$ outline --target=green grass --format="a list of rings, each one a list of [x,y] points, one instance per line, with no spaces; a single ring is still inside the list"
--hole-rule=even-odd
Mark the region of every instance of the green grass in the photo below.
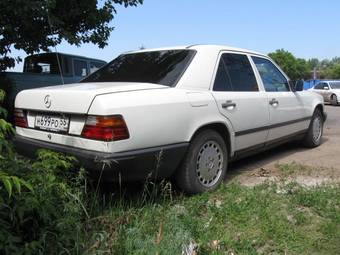
[[[108,192],[98,192],[96,183],[88,182],[83,170],[79,172],[73,158],[47,151],[41,151],[36,162],[16,157],[0,158],[0,169],[3,180],[0,185],[0,254],[162,254],[180,254],[190,244],[196,246],[196,254],[340,254],[340,184],[327,184],[305,188],[291,181],[291,176],[309,173],[309,168],[296,164],[278,165],[283,177],[275,183],[266,183],[253,187],[248,187],[235,183],[223,184],[217,191],[189,197],[175,192],[170,183],[164,182],[156,184],[150,182],[143,187],[117,187]],[[8,176],[18,176],[30,184],[31,189],[13,189],[8,193]]]
[[[281,176],[285,178],[286,177],[298,175],[310,175],[314,172],[318,172],[322,169],[318,168],[315,168],[308,166],[296,163],[297,162],[290,162],[292,163],[278,164],[277,163],[276,167],[281,175]]]
[[[235,184],[224,185],[218,191],[191,197],[177,196],[169,197],[170,191],[164,191],[144,199],[118,199],[102,207],[101,216],[91,226],[88,236],[89,241],[87,251],[90,254],[107,251],[116,254],[180,254],[184,246],[192,242],[198,245],[198,254],[301,254],[337,254],[340,250],[340,186],[322,186],[309,189],[303,188],[293,183],[278,187],[274,184],[266,184],[250,188]]]

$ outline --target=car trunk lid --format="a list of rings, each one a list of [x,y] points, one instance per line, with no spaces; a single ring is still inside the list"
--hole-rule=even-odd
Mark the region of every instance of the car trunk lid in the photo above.
[[[105,94],[125,92],[141,90],[160,89],[169,88],[166,86],[148,83],[112,82],[108,82],[104,83],[82,83],[48,87],[21,91],[17,96],[15,102],[15,107],[18,108],[39,111],[62,112],[66,113],[87,114],[92,102],[96,96]]]

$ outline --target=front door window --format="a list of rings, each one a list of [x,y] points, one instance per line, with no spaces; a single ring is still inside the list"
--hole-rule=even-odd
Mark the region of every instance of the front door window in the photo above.
[[[287,79],[284,76],[274,64],[268,60],[263,58],[256,57],[252,57],[253,60],[258,70],[262,80],[264,87],[267,92],[285,92],[290,91],[290,90]]]

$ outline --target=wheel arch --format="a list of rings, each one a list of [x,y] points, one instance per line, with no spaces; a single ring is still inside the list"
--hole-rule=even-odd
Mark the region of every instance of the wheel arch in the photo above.
[[[333,104],[333,100],[332,102],[333,96],[335,96],[336,102],[337,105],[338,103],[338,98],[337,94],[333,92],[330,96],[329,98],[329,102],[332,104]]]
[[[314,109],[314,113],[316,109],[317,111],[317,109],[320,110],[321,113],[325,122],[327,115],[324,110],[325,110],[324,108],[324,104],[319,103],[319,104],[316,105]]]
[[[211,122],[213,123],[208,123],[201,126],[195,130],[190,139],[190,141],[197,135],[204,130],[210,129],[215,131],[219,133],[222,137],[226,144],[228,152],[228,157],[231,157],[233,154],[234,149],[232,141],[233,141],[233,137],[232,134],[226,124],[221,122]]]

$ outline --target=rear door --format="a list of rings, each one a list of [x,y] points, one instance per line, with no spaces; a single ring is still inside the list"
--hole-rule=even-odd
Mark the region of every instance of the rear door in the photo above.
[[[220,112],[232,123],[235,133],[235,150],[238,151],[256,145],[264,143],[269,132],[266,128],[269,123],[269,113],[267,99],[265,92],[259,89],[252,66],[250,62],[249,57],[245,54],[230,52],[222,52],[219,57],[218,67],[215,76],[212,93],[217,103]]]
[[[275,65],[268,59],[256,56],[252,56],[255,65],[260,76],[267,95],[267,105],[269,106],[270,122],[269,128],[268,141],[274,140],[286,137],[306,129],[306,123],[310,123],[306,115],[302,98],[300,94],[305,92],[292,92],[289,86],[288,80],[278,67]]]

